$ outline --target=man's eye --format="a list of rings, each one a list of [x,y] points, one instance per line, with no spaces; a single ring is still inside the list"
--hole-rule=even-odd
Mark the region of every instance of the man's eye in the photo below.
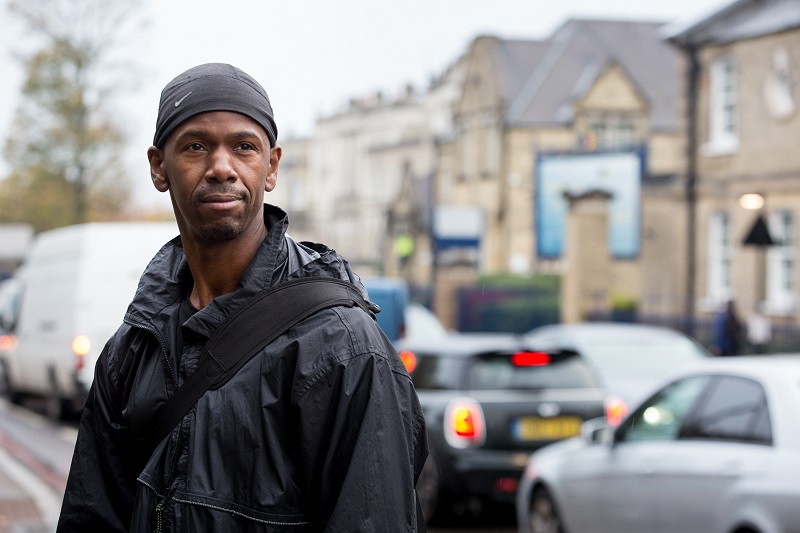
[[[192,144],[188,145],[188,149],[192,151],[198,151],[203,149],[203,148],[202,144],[198,143],[190,143]]]
[[[245,142],[240,144],[239,147],[242,150],[253,150],[254,148],[254,146],[250,143]]]

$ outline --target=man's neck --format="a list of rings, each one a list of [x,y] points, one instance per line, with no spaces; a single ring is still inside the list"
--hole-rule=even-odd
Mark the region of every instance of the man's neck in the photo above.
[[[197,309],[204,309],[214,298],[236,290],[243,274],[254,258],[267,232],[265,227],[263,232],[242,235],[236,240],[210,244],[206,243],[184,246],[187,260],[194,282],[189,302]]]

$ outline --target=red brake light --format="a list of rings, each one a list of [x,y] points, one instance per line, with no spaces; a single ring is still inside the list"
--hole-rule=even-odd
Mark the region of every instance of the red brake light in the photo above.
[[[508,477],[501,477],[496,480],[494,484],[494,489],[496,492],[503,493],[512,494],[516,492],[518,487],[518,481],[516,478]]]
[[[512,364],[516,366],[542,366],[547,365],[551,362],[551,358],[549,354],[542,352],[520,352],[514,354],[511,358]]]
[[[613,427],[617,427],[628,414],[628,408],[625,402],[618,398],[612,398],[606,401],[606,415],[608,423]]]
[[[463,448],[482,445],[485,439],[485,425],[483,412],[479,404],[473,400],[466,398],[452,400],[446,409],[445,422],[445,434],[447,442],[455,448]]]
[[[405,367],[409,373],[413,372],[417,365],[417,357],[413,352],[409,351],[402,351],[399,355]]]

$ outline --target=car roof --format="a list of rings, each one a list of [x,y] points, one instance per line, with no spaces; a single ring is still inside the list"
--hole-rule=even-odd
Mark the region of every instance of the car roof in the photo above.
[[[676,330],[667,327],[635,323],[599,322],[585,322],[581,323],[559,324],[546,325],[526,332],[529,336],[550,331],[558,331],[564,334],[577,337],[592,337],[605,336],[612,337],[624,333],[627,338],[644,337],[655,335],[684,336],[683,334]]]

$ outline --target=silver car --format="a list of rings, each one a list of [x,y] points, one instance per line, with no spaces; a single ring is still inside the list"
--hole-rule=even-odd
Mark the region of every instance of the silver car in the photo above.
[[[544,447],[532,454],[520,482],[516,501],[519,532],[579,533],[583,532],[780,533],[800,532],[800,355],[714,358],[673,375],[615,429],[601,419],[585,422],[583,436]]]
[[[669,328],[635,323],[586,322],[582,323],[548,325],[537,328],[525,334],[528,341],[543,350],[571,350],[577,352],[594,367],[609,395],[606,400],[606,412],[608,421],[615,426],[628,414],[629,406],[638,403],[663,377],[671,372],[711,358],[712,354],[695,340],[678,331]]]

